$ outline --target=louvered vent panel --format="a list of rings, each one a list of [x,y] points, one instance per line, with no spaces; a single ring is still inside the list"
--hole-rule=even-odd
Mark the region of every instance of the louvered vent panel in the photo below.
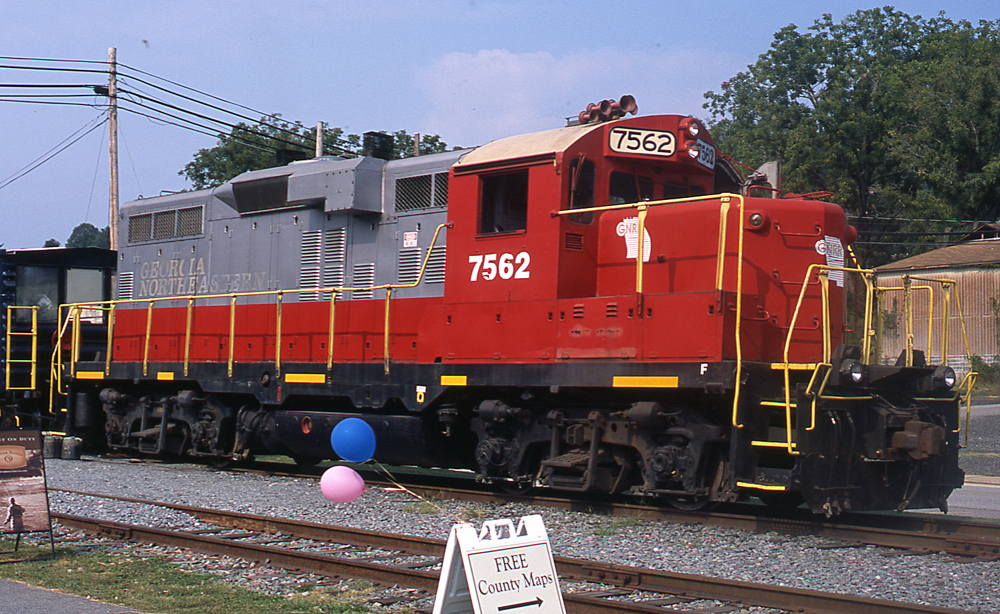
[[[446,251],[444,246],[438,246],[430,253],[424,275],[424,283],[443,283],[445,279],[445,259]]]
[[[122,272],[118,274],[117,295],[117,300],[130,300],[133,298],[134,284],[134,272]]]
[[[345,283],[346,237],[346,228],[326,230],[324,235],[323,252],[323,280],[322,284],[324,288],[344,287]],[[323,292],[322,300],[330,300],[330,292]],[[338,292],[337,299],[342,298],[342,293]]]
[[[300,289],[313,289],[313,292],[300,292],[299,301],[314,301],[319,299],[319,290],[321,278],[321,231],[307,231],[302,233],[301,257],[300,262]]]
[[[375,284],[375,263],[359,263],[354,265],[354,270],[353,275],[354,277],[352,286],[356,288],[368,288],[370,289],[356,290],[352,292],[352,298],[357,299],[369,299],[374,298],[374,290],[369,288]]]
[[[421,263],[421,248],[405,248],[399,251],[398,268],[398,283],[403,284],[414,284],[418,279]]]
[[[575,233],[566,233],[564,245],[566,250],[571,251],[583,251],[583,235]]]

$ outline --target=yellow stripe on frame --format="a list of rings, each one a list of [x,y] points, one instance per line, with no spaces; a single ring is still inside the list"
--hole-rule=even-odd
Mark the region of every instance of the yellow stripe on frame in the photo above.
[[[167,381],[171,381],[175,379],[175,374],[172,372],[158,372],[156,376],[156,380]]]
[[[679,384],[678,376],[615,376],[613,379],[613,387],[673,388],[677,388]]]
[[[94,372],[84,371],[77,372],[75,377],[78,379],[91,380],[99,380],[104,379],[105,376],[103,371]]]
[[[441,377],[440,384],[443,386],[467,386],[467,376],[461,375],[442,375]]]
[[[324,384],[326,381],[325,374],[290,373],[292,374],[286,374],[284,378],[286,383],[297,383],[320,384]]]

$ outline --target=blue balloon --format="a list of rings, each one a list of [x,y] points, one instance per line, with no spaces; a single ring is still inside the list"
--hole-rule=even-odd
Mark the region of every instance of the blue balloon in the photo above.
[[[376,442],[373,430],[368,423],[358,418],[351,417],[341,421],[336,425],[331,434],[331,443],[334,450],[342,459],[351,462],[365,462],[373,457],[375,450]]]

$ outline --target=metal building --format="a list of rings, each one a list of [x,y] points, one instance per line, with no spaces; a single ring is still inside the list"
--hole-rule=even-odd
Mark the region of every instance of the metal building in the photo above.
[[[992,363],[1000,360],[1000,239],[993,238],[968,241],[932,251],[877,268],[877,276],[880,298],[881,325],[883,330],[881,356],[882,362],[893,362],[906,351],[907,336],[912,335],[913,348],[925,349],[928,362],[941,362],[942,346],[947,345],[947,364],[959,371],[967,371],[969,363],[966,353]],[[912,319],[907,318],[907,292],[910,296]],[[964,315],[964,330],[959,315]]]

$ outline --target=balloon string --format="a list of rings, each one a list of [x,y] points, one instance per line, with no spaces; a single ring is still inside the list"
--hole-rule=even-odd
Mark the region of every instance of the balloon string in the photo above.
[[[372,461],[387,477],[389,482],[399,489],[407,493],[437,510],[440,513],[452,517],[458,524],[469,524],[468,521],[447,510],[442,508],[436,504],[411,490],[397,481],[388,469],[379,462],[372,459]]]

